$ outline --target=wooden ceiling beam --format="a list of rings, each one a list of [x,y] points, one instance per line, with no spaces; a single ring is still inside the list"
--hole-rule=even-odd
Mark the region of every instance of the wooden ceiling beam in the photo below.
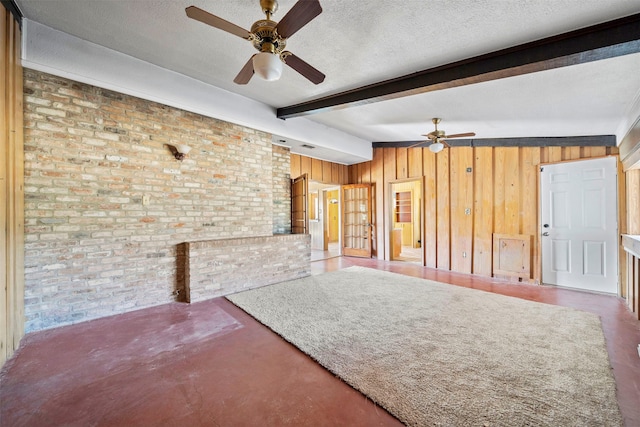
[[[539,71],[580,64],[640,52],[640,13],[615,20],[501,50],[369,85],[295,105],[277,109],[277,117],[283,119],[308,115],[433,91],[526,74]]]
[[[462,146],[481,147],[566,147],[574,146],[589,147],[616,147],[616,135],[596,135],[594,136],[545,137],[496,138],[457,139],[445,141],[452,147]],[[372,142],[373,148],[410,147],[425,141],[424,147],[428,147],[429,143],[424,140],[418,140],[416,141]]]

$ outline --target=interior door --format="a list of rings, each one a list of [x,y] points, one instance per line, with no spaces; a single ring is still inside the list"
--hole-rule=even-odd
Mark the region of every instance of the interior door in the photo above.
[[[371,184],[352,184],[342,186],[343,200],[343,237],[342,241],[343,249],[343,255],[348,256],[366,257],[370,258],[372,256],[371,233]]]
[[[616,157],[605,158],[546,165],[541,169],[541,224],[543,282],[547,284],[570,287],[609,293],[618,293],[617,173]]]
[[[291,192],[292,196],[291,213],[291,220],[292,234],[306,234],[309,232],[308,223],[308,183],[307,174],[304,174],[292,180],[292,187]]]

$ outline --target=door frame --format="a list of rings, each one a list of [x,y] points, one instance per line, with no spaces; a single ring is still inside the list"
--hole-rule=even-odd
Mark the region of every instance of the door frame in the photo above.
[[[324,232],[328,242],[328,237],[327,232],[329,221],[328,214],[329,216],[329,211],[328,207],[329,203],[329,199],[327,193],[331,191],[337,191],[338,195],[338,204],[338,217],[337,221],[338,225],[338,246],[339,256],[343,256],[342,243],[342,186],[338,185],[332,187],[322,188],[322,198],[324,213],[323,211],[324,227],[323,232]]]
[[[624,189],[621,185],[621,179],[625,178],[621,174],[619,155],[606,155],[602,156],[565,160],[553,162],[540,163],[537,175],[538,202],[537,233],[538,248],[536,256],[538,261],[536,266],[539,276],[539,284],[544,286],[543,275],[543,243],[542,238],[543,228],[542,217],[543,213],[542,206],[542,168],[548,166],[609,158],[614,158],[616,161],[616,189],[615,193],[616,201],[616,221],[617,225],[616,232],[616,238],[618,241],[623,226],[621,212],[621,197],[626,197],[626,194],[620,194],[621,188]],[[616,295],[621,296],[623,282],[621,276],[623,269],[619,247],[615,249],[617,272],[616,278],[617,282],[617,288]],[[593,292],[586,289],[567,287],[560,285],[547,285],[559,288],[570,289],[588,292]],[[609,296],[614,294],[606,293]]]
[[[394,210],[392,193],[394,184],[398,184],[410,182],[420,182],[419,222],[420,226],[421,256],[421,265],[425,266],[426,259],[425,254],[425,226],[424,222],[425,184],[425,176],[417,177],[407,178],[388,181],[384,189],[384,216],[385,220],[384,229],[384,236],[385,240],[384,244],[385,252],[384,260],[388,261],[392,261],[391,245],[393,229],[393,214]]]

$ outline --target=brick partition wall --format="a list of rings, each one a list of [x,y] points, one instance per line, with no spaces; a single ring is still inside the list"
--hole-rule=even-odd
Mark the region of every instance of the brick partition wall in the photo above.
[[[174,301],[180,292],[178,248],[183,242],[271,235],[274,229],[285,232],[291,227],[284,214],[286,191],[281,188],[288,179],[288,149],[272,146],[269,134],[130,96],[31,70],[24,71],[25,152],[25,299],[26,331],[34,331]],[[193,149],[183,161],[174,159],[169,144],[189,144]]]
[[[290,234],[258,237],[184,243],[185,261],[185,280],[186,300],[191,303],[254,288],[310,275],[310,234]]]

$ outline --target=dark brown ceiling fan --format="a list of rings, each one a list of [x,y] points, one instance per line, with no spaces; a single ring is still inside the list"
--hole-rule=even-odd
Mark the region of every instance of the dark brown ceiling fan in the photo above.
[[[267,81],[277,80],[280,76],[283,62],[292,68],[313,83],[318,84],[324,81],[325,75],[309,64],[292,53],[284,50],[287,39],[321,13],[322,9],[318,0],[299,0],[279,22],[271,20],[272,15],[276,12],[278,5],[277,0],[260,0],[260,5],[267,18],[253,22],[250,32],[236,25],[194,6],[186,7],[186,13],[188,17],[243,38],[249,40],[259,52],[253,55],[236,76],[233,82],[243,85],[249,82],[254,72]]]
[[[450,148],[450,145],[446,143],[446,139],[450,139],[468,137],[472,137],[476,135],[474,132],[462,133],[458,134],[446,135],[445,130],[438,130],[438,125],[442,120],[439,118],[433,118],[432,121],[435,126],[435,130],[423,136],[427,137],[427,140],[419,143],[410,147],[417,147],[422,146],[429,143],[429,150],[435,153],[441,152],[445,146]]]

